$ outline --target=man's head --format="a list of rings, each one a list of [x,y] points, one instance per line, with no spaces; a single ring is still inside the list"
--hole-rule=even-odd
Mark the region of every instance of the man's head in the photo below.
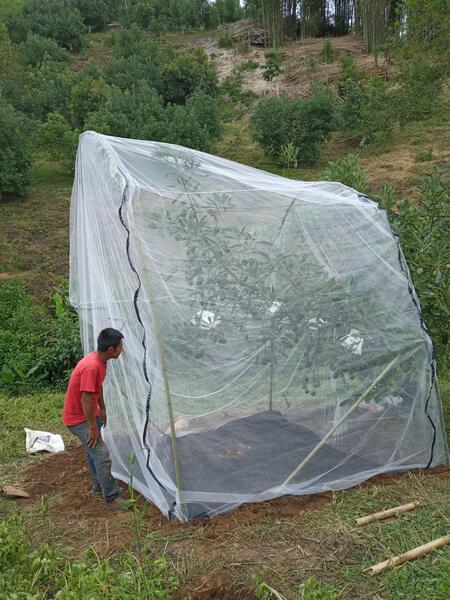
[[[105,328],[99,334],[97,340],[97,350],[105,361],[113,358],[115,359],[119,357],[123,349],[123,334],[118,330],[111,328]]]

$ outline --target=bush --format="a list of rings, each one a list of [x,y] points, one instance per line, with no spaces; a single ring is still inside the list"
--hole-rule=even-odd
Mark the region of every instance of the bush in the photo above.
[[[107,43],[111,48],[115,57],[118,58],[122,57],[125,58],[129,57],[135,54],[149,54],[153,55],[156,50],[155,44],[150,40],[148,38],[143,31],[134,25],[128,29],[120,29],[113,32]]]
[[[204,151],[210,151],[212,148],[212,143],[218,136],[221,130],[220,123],[218,117],[218,106],[216,101],[202,92],[196,92],[187,101],[185,106],[179,106],[175,105],[167,107],[164,114],[165,125],[164,130],[165,134],[161,141],[173,143]]]
[[[129,90],[139,82],[145,82],[151,86],[156,88],[159,92],[163,89],[160,70],[160,66],[154,61],[151,55],[143,55],[139,54],[130,56],[125,58],[123,57],[110,60],[104,70],[104,75],[105,81],[109,84],[115,85],[123,90],[127,89]]]
[[[321,59],[324,63],[329,64],[333,63],[334,59],[334,51],[333,46],[330,40],[330,39],[327,38],[324,42],[321,52],[320,57],[321,55]]]
[[[400,76],[400,84],[394,93],[394,101],[397,106],[398,116],[400,124],[403,125],[409,122],[425,119],[431,116],[440,106],[439,100],[442,95],[442,91],[445,72],[442,65],[428,61],[422,55],[418,55],[409,60],[403,60],[399,62]]]
[[[37,135],[36,145],[41,149],[47,152],[50,158],[60,162],[65,170],[70,172],[74,171],[76,153],[80,131],[76,129],[72,129],[63,116],[58,113],[50,113],[47,118],[46,122],[40,126]]]
[[[108,10],[104,0],[72,0],[73,6],[78,10],[85,25],[88,27],[89,31],[95,31],[93,32],[103,31],[106,27],[108,20]]]
[[[83,34],[85,30],[83,23],[78,11],[74,10],[70,0],[24,0],[21,13],[27,32],[30,31],[44,37],[54,39],[58,45],[72,52],[79,52],[83,44]]]
[[[332,129],[334,117],[334,104],[331,94],[323,88],[318,88],[312,95],[305,99],[297,99],[290,100],[283,97],[274,97],[260,102],[257,107],[252,118],[252,132],[254,139],[260,143],[267,155],[278,158],[286,144],[292,143],[298,150],[298,160],[305,162],[314,162],[320,158],[320,144]]]
[[[108,86],[100,79],[85,75],[71,88],[68,103],[68,112],[71,125],[75,128],[83,128],[84,125],[89,115],[99,110],[106,98],[108,93]]]
[[[196,90],[200,90],[211,96],[215,95],[217,88],[217,73],[214,64],[209,61],[208,56],[202,48],[194,48],[179,53],[164,67],[162,73],[165,90],[164,95],[166,101],[181,104]]]
[[[60,386],[66,383],[68,376],[68,370],[72,369],[81,355],[79,336],[78,320],[75,314],[65,303],[63,295],[59,293],[54,296],[53,317],[27,293],[21,281],[15,278],[0,283],[0,309],[2,316],[2,335],[0,339],[0,390],[15,394],[20,394],[47,386]]]
[[[19,106],[24,112],[37,119],[44,120],[50,112],[58,112],[62,114],[67,114],[67,107],[69,94],[73,81],[71,72],[65,64],[58,62],[54,62],[45,56],[42,64],[37,68],[31,71],[26,91],[20,101]]]
[[[365,103],[367,99],[364,88],[364,82],[365,76],[358,68],[354,60],[352,55],[345,53],[340,58],[340,71],[336,83],[338,93],[343,102],[340,104],[339,113],[340,126],[344,131],[358,129],[361,123],[361,114]]]
[[[69,60],[69,53],[58,45],[54,40],[35,34],[29,34],[25,42],[22,43],[20,47],[22,58],[25,64],[34,68],[38,67],[44,62],[45,58],[55,62],[67,63]]]
[[[371,77],[364,83],[364,91],[365,101],[361,110],[359,128],[362,138],[361,145],[370,145],[381,150],[385,150],[392,140],[393,134],[398,118],[398,107],[396,103],[395,95],[394,91],[388,82],[381,80],[376,77]]]
[[[395,201],[392,190],[386,188],[380,196],[380,205],[387,209],[395,231],[399,234],[401,243],[420,302],[424,320],[432,335],[440,362],[444,364],[448,358],[447,345],[449,341],[450,303],[448,292],[450,271],[448,259],[448,233],[450,226],[450,181],[440,170],[435,170],[432,174],[423,176],[418,184],[419,196],[418,200],[407,200]]]
[[[233,44],[233,39],[230,34],[226,33],[223,33],[219,36],[218,41],[218,47],[221,48],[226,49],[230,49],[233,47],[234,43]]]
[[[281,64],[281,53],[277,50],[272,50],[265,53],[265,57],[266,61],[263,67],[263,78],[267,81],[272,81],[276,76],[280,75],[282,71]]]
[[[366,172],[361,167],[357,156],[353,154],[348,154],[344,159],[334,162],[330,162],[326,168],[322,173],[322,179],[329,181],[337,181],[355,189],[361,193],[366,194],[369,192],[370,182]]]
[[[0,199],[3,192],[10,192],[20,194],[27,192],[31,176],[31,152],[29,140],[30,132],[30,124],[24,115],[16,111],[8,105],[0,102]]]
[[[162,98],[158,95],[156,91],[145,83],[138,83],[131,90],[123,92],[117,86],[110,86],[107,92],[106,99],[97,111],[89,115],[85,124],[85,129],[92,129],[101,133],[123,137],[141,139],[160,140],[164,134],[162,124],[164,111]]]

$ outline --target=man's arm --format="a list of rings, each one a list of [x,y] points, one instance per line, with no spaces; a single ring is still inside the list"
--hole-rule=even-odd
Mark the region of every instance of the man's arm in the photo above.
[[[103,391],[103,387],[101,384],[100,388],[98,401],[100,416],[102,420],[103,426],[106,426],[107,422],[106,406],[105,405]]]
[[[94,409],[92,397],[93,394],[88,392],[82,392],[81,400],[82,410],[88,424],[88,438],[87,442],[89,447],[95,448],[96,444],[102,439],[97,424],[94,413]]]

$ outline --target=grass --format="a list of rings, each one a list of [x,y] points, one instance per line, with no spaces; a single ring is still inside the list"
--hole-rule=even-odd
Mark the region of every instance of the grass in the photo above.
[[[32,188],[26,197],[12,199],[2,202],[2,217],[0,221],[0,276],[4,279],[13,274],[20,275],[31,292],[41,301],[46,301],[54,288],[67,279],[68,273],[70,192],[72,184],[72,175],[62,172],[57,165],[39,156],[33,166]]]

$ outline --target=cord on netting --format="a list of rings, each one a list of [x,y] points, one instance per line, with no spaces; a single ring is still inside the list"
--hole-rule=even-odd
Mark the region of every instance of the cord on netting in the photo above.
[[[130,268],[137,277],[138,285],[133,297],[133,303],[138,321],[143,329],[143,334],[141,343],[144,351],[143,356],[143,369],[144,377],[149,386],[149,391],[146,400],[145,414],[146,416],[142,436],[142,441],[143,445],[147,451],[147,456],[146,467],[152,477],[164,491],[168,491],[156,476],[150,466],[151,448],[147,442],[147,435],[150,418],[150,410],[152,391],[152,385],[148,376],[147,363],[147,350],[146,331],[140,313],[138,304],[139,296],[142,286],[141,278],[131,258],[130,247],[130,231],[124,220],[123,209],[126,201],[126,197],[128,188],[128,184],[126,184],[123,191],[121,203],[118,213],[120,221],[127,234],[126,243],[126,252]]]
[[[432,354],[430,367],[431,371],[431,379],[429,391],[425,404],[424,412],[432,428],[433,433],[430,451],[430,457],[426,466],[426,469],[430,467],[433,461],[434,455],[434,450],[437,434],[437,429],[435,424],[428,412],[428,406],[434,386],[436,377],[435,358],[435,351],[433,342],[425,324],[422,313],[414,292],[408,273],[404,267],[403,261],[403,257],[401,249],[399,236],[393,232],[397,245],[398,259],[401,269],[406,275],[408,282],[408,291],[411,297],[413,303],[418,313],[421,327],[426,334],[431,344]]]

